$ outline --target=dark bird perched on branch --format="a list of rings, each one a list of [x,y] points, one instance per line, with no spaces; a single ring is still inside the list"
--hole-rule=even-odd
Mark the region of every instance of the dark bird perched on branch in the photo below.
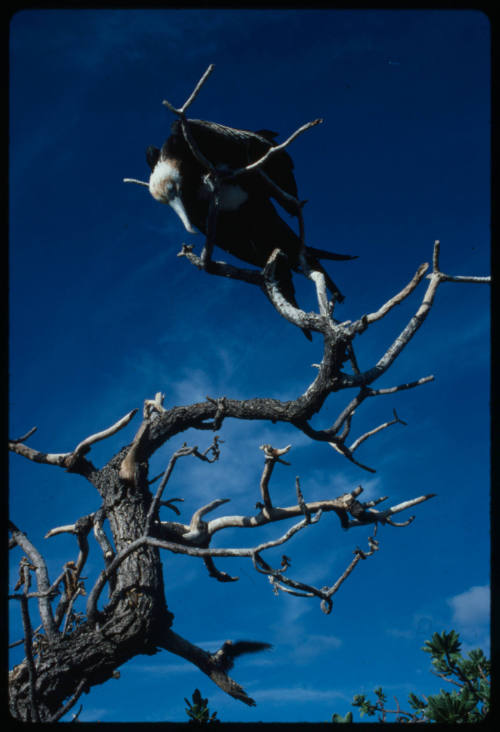
[[[227,672],[233,667],[235,659],[241,655],[248,653],[253,653],[272,648],[271,644],[263,642],[258,642],[241,640],[235,642],[229,641],[225,641],[220,650],[213,654],[213,659],[218,665],[222,671]]]
[[[343,260],[352,259],[350,255],[340,255],[305,246],[301,262],[301,240],[278,214],[270,198],[276,199],[290,215],[298,215],[297,204],[276,193],[272,183],[297,200],[297,187],[293,172],[293,163],[287,152],[281,150],[268,158],[262,166],[263,175],[256,169],[222,183],[219,188],[214,243],[227,252],[246,262],[262,268],[275,248],[281,249],[288,257],[288,267],[281,265],[277,273],[280,290],[288,301],[296,305],[290,269],[298,272],[304,263],[310,270],[322,272],[327,286],[336,300],[342,301],[343,297],[320,263],[319,259]],[[147,147],[146,156],[151,172],[148,190],[155,199],[172,207],[188,231],[195,234],[197,229],[208,235],[209,204],[215,189],[208,170],[195,155],[184,135],[180,121],[175,120],[171,128],[171,135],[160,149],[153,146]],[[275,138],[277,134],[268,130],[253,132],[235,129],[215,123],[198,120],[187,120],[189,131],[199,151],[221,175],[228,174],[262,158],[270,148],[276,146]]]

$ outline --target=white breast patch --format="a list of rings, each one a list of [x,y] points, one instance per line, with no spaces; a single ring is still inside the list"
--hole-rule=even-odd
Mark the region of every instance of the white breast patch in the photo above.
[[[248,198],[248,194],[239,185],[228,183],[221,186],[219,197],[219,208],[223,211],[233,211],[238,209]],[[204,177],[200,192],[202,198],[207,199],[211,197],[213,191],[213,187],[210,181],[207,177]]]
[[[248,195],[240,186],[236,185],[227,184],[222,186],[220,197],[220,204],[221,210],[230,211],[238,209],[248,198]]]

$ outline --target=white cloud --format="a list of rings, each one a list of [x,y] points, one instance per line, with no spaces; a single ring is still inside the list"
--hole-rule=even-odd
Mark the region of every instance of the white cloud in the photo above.
[[[320,635],[302,635],[303,640],[300,645],[296,646],[291,653],[291,660],[295,663],[299,664],[303,663],[310,664],[316,658],[321,655],[338,649],[342,644],[342,640],[332,635],[328,635],[324,634]]]
[[[462,593],[447,599],[447,603],[452,607],[453,611],[452,621],[460,626],[476,626],[488,623],[490,615],[490,589],[487,584],[482,586],[474,586]]]
[[[107,708],[84,708],[78,718],[78,722],[101,722],[111,711]],[[69,721],[72,719],[75,709],[73,709],[68,712],[67,717],[63,718]]]
[[[336,698],[341,698],[350,702],[352,698],[343,693],[333,689],[328,689],[324,690],[311,688],[299,687],[275,687],[252,691],[252,693],[257,703],[267,701],[279,705],[286,703],[288,705],[292,702],[299,703],[329,701]]]
[[[224,643],[229,639],[220,637],[221,638],[213,640],[207,640],[197,641],[199,640],[194,641],[194,644],[203,649],[212,653],[213,653],[220,649]]]
[[[277,616],[276,621],[271,626],[274,632],[273,641],[280,649],[280,656],[275,659],[278,664],[286,658],[286,664],[310,664],[319,656],[336,650],[342,645],[342,641],[336,636],[329,634],[311,634],[304,632],[305,616],[318,607],[310,601],[288,595],[282,595],[280,599],[282,604],[281,611]]]
[[[405,628],[398,628],[394,627],[386,629],[386,633],[396,638],[411,640],[416,638],[429,639],[439,623],[431,616],[417,612],[412,615],[411,620]]]
[[[471,650],[481,649],[488,658],[491,654],[490,637],[488,630],[487,632],[475,632],[471,634],[462,633],[461,638],[462,642],[461,651],[465,657]],[[465,636],[470,634],[469,640],[463,640],[463,636]]]
[[[198,669],[192,664],[186,661],[185,663],[146,664],[134,664],[133,669],[134,673],[139,672],[137,673],[146,674],[151,673],[156,677],[160,675],[165,675],[191,673],[198,673]]]
[[[381,480],[378,476],[367,478],[360,476],[354,477],[354,471],[338,470],[334,473],[330,470],[320,469],[310,471],[308,475],[304,476],[304,483],[307,487],[308,495],[314,495],[315,499],[320,497],[325,498],[328,490],[329,497],[338,496],[353,491],[359,484],[364,489],[359,499],[362,501],[371,500],[381,495]],[[310,445],[310,441],[305,443],[306,446]]]
[[[282,634],[287,630],[291,636],[295,638],[295,630],[293,627],[304,615],[310,612],[311,607],[303,602],[301,599],[288,595],[283,595],[282,597],[283,609],[279,619],[275,624],[277,630],[280,630]]]

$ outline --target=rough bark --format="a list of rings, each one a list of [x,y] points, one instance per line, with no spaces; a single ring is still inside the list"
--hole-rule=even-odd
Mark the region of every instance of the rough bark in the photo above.
[[[66,699],[75,693],[82,681],[84,691],[111,678],[121,664],[141,653],[150,655],[157,652],[158,639],[171,625],[173,617],[166,606],[161,562],[158,548],[145,546],[125,559],[117,569],[112,600],[99,614],[97,624],[85,623],[66,635],[59,633],[52,643],[40,638],[36,669],[36,696],[39,714],[42,721],[49,721],[61,707]],[[145,465],[138,465],[136,484],[127,484],[119,478],[119,457],[99,471],[91,471],[92,481],[101,494],[116,553],[142,534],[152,495],[147,486]],[[12,670],[10,680],[11,710],[18,719],[28,720],[33,717],[29,695],[28,665],[25,661]]]

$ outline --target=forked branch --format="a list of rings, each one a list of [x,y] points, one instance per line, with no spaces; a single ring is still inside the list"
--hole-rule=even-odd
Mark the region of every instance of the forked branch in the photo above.
[[[221,581],[236,580],[223,573],[219,573],[213,565],[213,558],[247,557],[251,559],[256,569],[269,575],[275,591],[299,592],[307,597],[317,596],[322,600],[322,607],[325,612],[331,611],[330,598],[358,563],[354,562],[342,581],[337,580],[328,591],[285,576],[288,565],[274,571],[262,558],[262,553],[287,543],[300,531],[317,523],[324,512],[333,512],[337,514],[344,529],[370,524],[389,524],[395,526],[408,525],[414,518],[400,524],[391,521],[391,516],[431,498],[434,494],[420,496],[382,511],[377,510],[373,507],[388,497],[361,504],[358,498],[362,492],[361,486],[336,498],[309,502],[304,499],[298,478],[296,482],[297,504],[283,508],[274,506],[270,496],[270,480],[275,464],[290,465],[281,457],[289,452],[291,445],[277,449],[269,445],[263,445],[265,463],[259,486],[262,502],[257,503],[259,511],[256,515],[224,516],[207,521],[202,520],[205,515],[226,503],[229,499],[215,499],[195,511],[189,524],[156,520],[154,534],[151,534],[153,516],[157,515],[161,495],[166,487],[178,458],[198,453],[198,448],[190,448],[184,445],[170,460],[152,505],[143,534],[120,551],[101,573],[89,595],[87,603],[87,616],[90,623],[98,620],[97,602],[105,585],[115,574],[118,568],[127,557],[145,546],[152,546],[172,552],[209,560],[210,574]],[[228,528],[254,528],[299,517],[303,518],[291,526],[279,537],[249,548],[220,547],[214,548],[209,545],[214,534]],[[375,552],[372,536],[369,552],[358,552],[363,559]]]
[[[85,438],[71,452],[63,453],[44,453],[27,446],[23,443],[36,431],[36,427],[32,429],[21,438],[9,440],[9,450],[25,457],[32,461],[66,468],[68,471],[81,473],[87,477],[96,468],[84,457],[89,451],[92,444],[105,439],[115,434],[126,426],[138,411],[134,409],[109,427]]]

